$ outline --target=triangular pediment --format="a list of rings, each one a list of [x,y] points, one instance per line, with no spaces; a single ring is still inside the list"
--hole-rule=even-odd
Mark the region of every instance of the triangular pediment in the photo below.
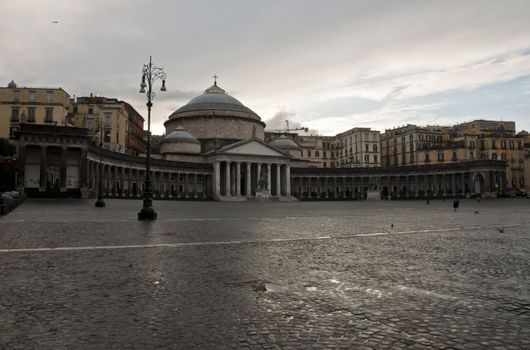
[[[286,157],[286,155],[278,151],[264,143],[257,140],[250,140],[245,142],[232,145],[230,145],[222,149],[220,153],[226,154],[243,155],[265,156],[274,157]]]

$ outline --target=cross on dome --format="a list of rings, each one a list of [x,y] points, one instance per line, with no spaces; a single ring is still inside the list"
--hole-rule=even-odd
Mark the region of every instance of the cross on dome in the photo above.
[[[217,78],[218,78],[217,74],[214,74],[213,79],[214,77],[214,86],[217,86]]]

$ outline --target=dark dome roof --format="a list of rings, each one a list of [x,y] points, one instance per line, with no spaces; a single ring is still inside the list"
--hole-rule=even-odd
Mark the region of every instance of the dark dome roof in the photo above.
[[[10,88],[17,88],[17,85],[14,81],[13,79],[8,85],[7,87]]]
[[[284,135],[282,135],[277,139],[269,143],[270,146],[280,149],[297,149],[299,148],[297,144],[292,140],[288,138]]]
[[[164,137],[161,142],[165,143],[168,142],[189,143],[195,143],[199,144],[200,143],[196,137],[187,131],[182,127],[178,127],[172,132]]]
[[[169,118],[170,119],[177,114],[187,112],[206,110],[217,110],[241,112],[251,114],[252,118],[260,120],[259,116],[249,108],[243,105],[240,101],[229,95],[215,83],[213,86],[205,90],[204,94],[201,95],[194,98],[185,105],[176,110]]]

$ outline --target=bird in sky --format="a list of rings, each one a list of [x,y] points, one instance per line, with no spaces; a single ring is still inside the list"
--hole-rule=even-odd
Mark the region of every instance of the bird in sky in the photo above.
[[[56,20],[55,20],[51,22],[53,23],[51,24],[57,24],[60,22]]]

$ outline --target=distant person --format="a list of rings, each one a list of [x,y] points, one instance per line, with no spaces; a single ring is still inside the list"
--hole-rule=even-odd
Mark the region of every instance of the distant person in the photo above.
[[[430,199],[427,195],[426,197],[426,204],[429,205],[430,203]]]
[[[456,212],[459,206],[459,200],[457,199],[455,199],[453,203],[453,207],[455,212]]]

